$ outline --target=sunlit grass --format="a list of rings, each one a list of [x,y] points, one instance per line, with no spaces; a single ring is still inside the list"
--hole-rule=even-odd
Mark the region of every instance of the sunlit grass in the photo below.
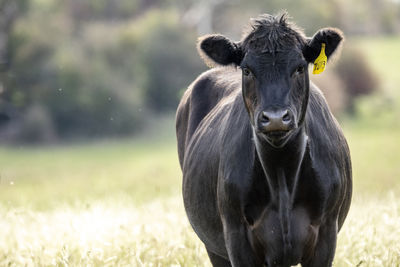
[[[0,217],[0,266],[210,266],[204,247],[190,227],[182,207],[181,190],[181,175],[177,158],[175,141],[169,138],[156,141],[125,141],[43,148],[27,147],[0,148]],[[400,265],[399,245],[400,235],[400,164],[400,129],[365,129],[356,124],[346,124],[345,131],[352,154],[354,177],[354,195],[350,213],[340,234],[334,266],[376,266],[391,267]]]
[[[334,266],[342,267],[343,266],[352,266],[375,267],[381,266],[386,267],[393,267],[400,266],[400,198],[391,191],[387,197],[379,198],[373,195],[365,195],[362,197],[356,197],[351,208],[349,215],[339,236]]]
[[[163,201],[159,199],[139,207],[134,206],[131,198],[127,197],[93,202],[89,205],[77,206],[62,206],[47,212],[34,211],[24,208],[0,208],[0,266],[202,266],[206,259],[206,252],[191,230],[184,213],[180,198],[169,198]]]
[[[135,142],[126,141],[77,146],[38,148],[0,148],[0,162],[2,177],[0,189],[0,266],[194,266],[210,266],[203,246],[191,229],[184,213],[181,196],[181,175],[177,161],[175,142],[171,140],[153,142],[149,141]],[[335,266],[399,266],[400,210],[399,187],[400,161],[399,150],[400,130],[388,132],[380,130],[363,131],[348,126],[345,130],[352,152],[354,171],[354,199],[349,215],[339,237]]]
[[[0,208],[0,236],[0,266],[195,266],[210,266],[204,247],[188,225],[179,196],[162,200],[156,200],[139,207],[133,206],[130,198],[111,199],[104,201],[95,201],[89,206],[75,207],[65,206],[46,212],[34,211],[23,208],[14,209]],[[354,202],[348,218],[339,236],[338,245],[334,266],[394,267],[400,263],[400,201],[393,194],[383,199],[372,198],[358,199]]]
[[[353,194],[355,197],[367,195],[380,196],[384,197],[390,192],[400,193],[400,129],[396,128],[392,129],[387,128],[381,129],[359,129],[351,127],[345,129],[345,134],[348,140],[352,158],[354,185],[354,190]]]

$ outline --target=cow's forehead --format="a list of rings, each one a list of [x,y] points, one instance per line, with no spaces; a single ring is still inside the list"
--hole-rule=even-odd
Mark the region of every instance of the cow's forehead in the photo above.
[[[269,16],[262,16],[259,18],[254,20],[251,26],[251,30],[246,33],[241,42],[243,51],[247,52],[250,50],[254,50],[258,52],[272,52],[287,49],[293,47],[302,47],[305,43],[306,39],[303,32],[295,24],[288,22],[286,16],[279,17]]]
[[[246,53],[244,58],[242,62],[242,67],[248,66],[259,67],[269,65],[284,65],[301,63],[304,59],[302,53],[300,49],[295,47],[290,48],[292,49],[287,49],[277,50],[270,52],[262,52],[250,50]]]

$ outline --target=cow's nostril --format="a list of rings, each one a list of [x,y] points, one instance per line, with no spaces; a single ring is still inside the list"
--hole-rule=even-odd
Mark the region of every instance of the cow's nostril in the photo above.
[[[261,122],[263,123],[267,123],[271,120],[270,119],[267,112],[263,111],[261,115]]]
[[[259,126],[261,131],[266,132],[271,132],[288,131],[291,125],[292,119],[292,114],[291,114],[289,109],[281,109],[283,110],[271,111],[264,111],[260,112],[258,116],[258,120]]]
[[[282,118],[283,122],[290,122],[291,121],[290,116],[288,111],[286,110]]]

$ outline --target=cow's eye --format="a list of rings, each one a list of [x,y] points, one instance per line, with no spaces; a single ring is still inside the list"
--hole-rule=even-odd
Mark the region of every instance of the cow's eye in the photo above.
[[[252,73],[251,72],[248,68],[245,67],[242,69],[243,75],[248,76]]]
[[[303,67],[305,66],[299,66],[298,68],[297,66],[296,72],[295,70],[296,74],[300,74],[304,73],[305,68]]]

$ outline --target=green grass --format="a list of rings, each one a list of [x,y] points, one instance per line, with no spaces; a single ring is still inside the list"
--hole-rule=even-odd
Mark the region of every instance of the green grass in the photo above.
[[[62,203],[73,204],[78,201],[79,203],[116,195],[129,195],[136,204],[143,203],[166,195],[177,194],[181,188],[174,186],[180,181],[180,176],[176,154],[172,153],[173,146],[170,141],[167,145],[160,141],[143,143],[126,141],[119,143],[115,142],[89,145],[75,145],[62,147],[36,148],[0,148],[0,188],[2,192],[0,198],[3,204],[16,207],[29,205],[33,209],[46,209],[57,206]]]
[[[400,265],[400,230],[399,226],[400,222],[400,199],[397,191],[397,198],[394,193],[390,193],[385,197],[377,197],[373,195],[369,195],[357,196],[354,200],[350,212],[342,229],[339,234],[334,266],[355,266],[376,267],[380,266],[389,267],[395,267]]]
[[[192,230],[186,218],[182,204],[181,191],[181,179],[171,121],[166,128],[155,124],[153,138],[137,140],[106,141],[98,143],[42,147],[0,147],[0,266],[210,266],[204,247]],[[386,81],[382,85],[385,97],[378,95],[361,99],[358,106],[360,112],[358,119],[348,118],[343,120],[344,130],[349,142],[352,156],[354,177],[354,189],[353,202],[347,219],[340,233],[334,266],[389,267],[400,266],[400,107],[399,91],[395,85],[400,83],[400,77],[397,73],[398,60],[391,60],[389,71],[384,71],[379,67],[390,58],[399,56],[400,38],[385,40],[358,39],[359,46],[368,52],[370,62]],[[386,97],[393,99],[392,108],[386,108]],[[163,138],[154,138],[162,132]]]
[[[35,211],[25,208],[12,208],[0,207],[0,214],[2,218],[0,222],[0,266],[188,266],[201,265],[206,256],[204,249],[191,230],[184,214],[180,199],[175,197],[162,200],[158,199],[141,206],[134,205],[129,197],[90,202],[90,206],[85,205],[72,207],[68,205],[62,205],[58,208],[43,212]]]
[[[370,129],[369,131],[353,129],[346,129],[345,134],[348,140],[351,151],[353,169],[354,185],[354,197],[369,195],[376,197],[383,197],[390,193],[400,193],[400,143],[400,129],[395,129],[391,130],[385,129],[380,130]]]
[[[0,161],[2,180],[0,188],[0,266],[203,266],[210,266],[204,248],[191,229],[185,216],[180,195],[181,179],[174,141],[134,142],[126,141],[78,146],[38,148],[0,148]],[[400,191],[398,179],[400,172],[399,159],[400,131],[395,131],[388,135],[383,131],[358,131],[354,129],[346,129],[353,158],[355,185],[353,203],[349,216],[339,237],[335,266],[398,266],[400,262]]]

